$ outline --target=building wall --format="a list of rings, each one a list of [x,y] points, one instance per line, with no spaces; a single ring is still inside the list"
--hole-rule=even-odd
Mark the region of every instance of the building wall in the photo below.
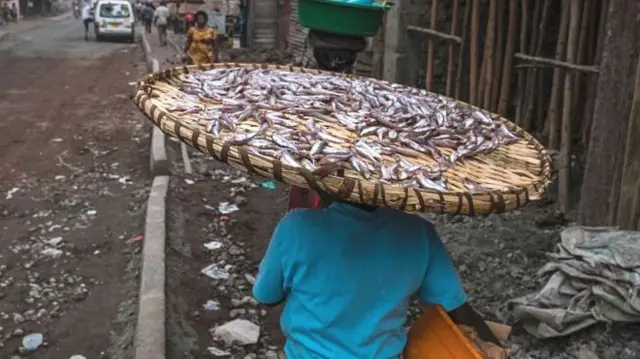
[[[248,38],[248,44],[251,49],[273,49],[278,47],[279,15],[281,4],[279,0],[257,0],[253,1],[249,0]]]
[[[314,67],[315,65],[312,48],[308,47],[306,42],[308,30],[299,24],[298,15],[298,0],[291,0],[291,9],[289,27],[288,31],[287,50],[294,58],[294,64],[306,67]]]

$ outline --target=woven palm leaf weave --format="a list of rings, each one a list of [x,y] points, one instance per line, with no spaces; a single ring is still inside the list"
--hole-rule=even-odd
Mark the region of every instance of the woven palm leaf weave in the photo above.
[[[492,114],[491,119],[498,124],[504,124],[520,138],[516,142],[457,162],[442,174],[448,184],[446,192],[423,188],[408,188],[396,183],[365,178],[346,164],[342,166],[331,166],[314,172],[298,167],[286,166],[280,159],[262,155],[248,150],[248,145],[231,145],[226,139],[231,137],[232,133],[217,137],[206,131],[206,123],[195,114],[170,112],[169,108],[180,104],[182,98],[180,88],[182,75],[219,68],[249,67],[259,69],[309,73],[327,75],[325,71],[277,65],[220,63],[204,66],[184,66],[150,74],[135,85],[133,101],[146,116],[150,120],[167,135],[178,138],[190,146],[235,168],[288,184],[327,192],[351,202],[390,207],[408,212],[421,212],[480,215],[514,210],[533,200],[539,199],[551,181],[551,161],[545,149],[535,138],[507,120]],[[332,123],[323,123],[333,136],[349,139],[358,135]],[[239,124],[237,131],[254,131],[260,126],[253,117]],[[426,166],[434,164],[434,159],[427,154],[410,160]],[[471,179],[482,186],[483,191],[471,191],[463,184],[466,179]],[[448,154],[452,150],[441,148],[442,153]],[[299,116],[300,126],[304,123],[304,116]],[[472,106],[458,101],[457,106]],[[349,75],[332,74],[336,76],[349,76]],[[278,131],[276,127],[269,131]]]

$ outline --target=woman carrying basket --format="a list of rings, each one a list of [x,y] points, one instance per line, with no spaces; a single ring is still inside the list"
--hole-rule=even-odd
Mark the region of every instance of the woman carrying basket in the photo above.
[[[196,65],[211,63],[215,62],[215,44],[216,34],[214,30],[207,25],[208,21],[208,15],[203,11],[198,11],[195,15],[195,26],[189,28],[187,35],[187,39],[184,51],[186,58],[192,63]]]
[[[410,298],[415,294],[422,302],[441,305],[456,323],[473,327],[481,339],[495,344],[499,343],[480,315],[471,308],[457,272],[433,225],[421,218],[395,210],[345,202],[324,193],[318,193],[324,204],[332,203],[324,209],[300,209],[289,212],[277,225],[260,268],[253,290],[254,297],[263,304],[274,305],[285,302],[281,320],[282,329],[287,339],[284,351],[288,358],[400,358],[408,341],[404,326]],[[308,206],[308,202],[296,205]]]

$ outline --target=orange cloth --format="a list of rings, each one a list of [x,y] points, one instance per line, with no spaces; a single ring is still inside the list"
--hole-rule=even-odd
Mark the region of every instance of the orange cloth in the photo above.
[[[216,32],[211,28],[207,26],[203,28],[191,27],[186,35],[191,38],[191,43],[188,50],[188,54],[196,65],[210,63],[214,63],[214,47],[213,42],[216,37]]]

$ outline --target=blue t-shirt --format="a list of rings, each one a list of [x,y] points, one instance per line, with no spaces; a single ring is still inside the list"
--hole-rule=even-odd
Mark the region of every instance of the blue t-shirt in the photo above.
[[[415,293],[424,302],[442,305],[446,311],[454,310],[468,300],[453,264],[432,224],[416,216],[385,208],[369,212],[349,204],[335,203],[328,208],[319,210],[296,210],[289,213],[278,223],[260,268],[253,292],[255,299],[262,303],[273,304],[286,300],[281,318],[281,327],[286,338],[285,353],[288,359],[332,358],[347,359],[360,359],[397,358],[403,351],[407,338],[404,326],[410,297]]]

